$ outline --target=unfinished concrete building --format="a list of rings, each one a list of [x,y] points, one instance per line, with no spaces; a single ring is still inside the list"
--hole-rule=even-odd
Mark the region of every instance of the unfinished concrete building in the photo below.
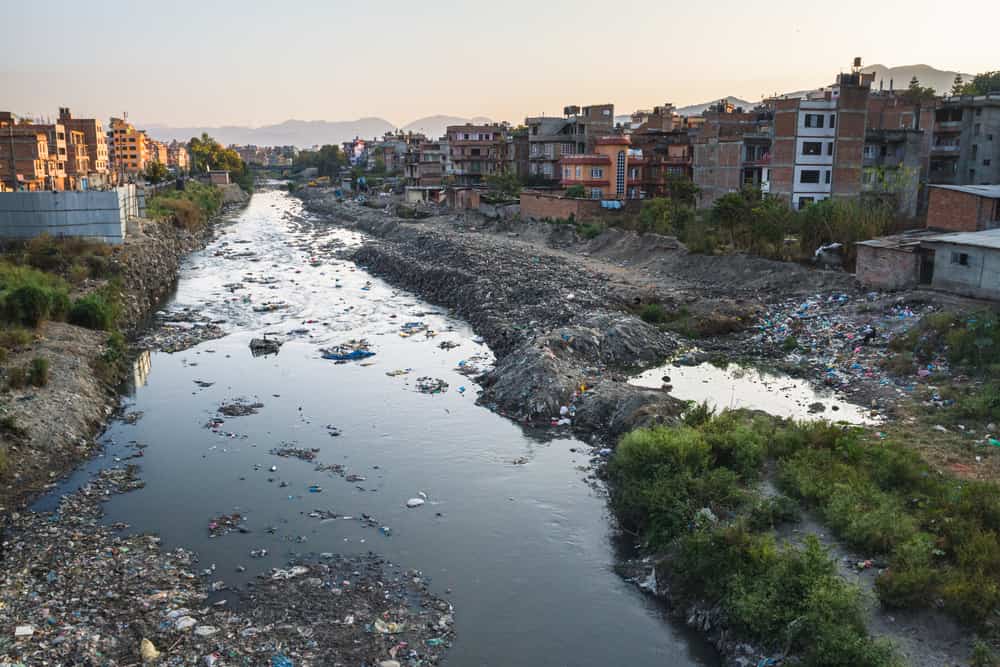
[[[929,179],[931,183],[959,185],[1000,183],[1000,92],[994,92],[987,95],[971,96],[956,96],[944,99],[935,112],[933,130],[933,142],[930,148],[930,160]]]

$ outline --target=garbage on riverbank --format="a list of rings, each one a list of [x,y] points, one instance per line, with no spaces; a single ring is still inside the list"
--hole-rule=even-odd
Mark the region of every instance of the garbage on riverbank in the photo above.
[[[224,403],[216,410],[221,414],[230,417],[237,417],[257,414],[258,410],[264,407],[264,404],[259,402],[251,402],[246,399],[238,398],[228,403]]]
[[[417,378],[415,387],[418,392],[426,394],[439,394],[447,392],[449,384],[442,379],[429,377],[428,376]]]
[[[249,344],[253,356],[258,356],[276,354],[280,351],[282,341],[272,338],[268,339],[266,335],[262,338],[252,338]]]
[[[430,595],[422,573],[401,568],[373,554],[347,557],[330,554],[293,558],[286,566],[261,573],[257,582],[241,593],[238,611],[209,602],[209,591],[227,588],[222,580],[210,584],[198,576],[198,558],[182,548],[163,552],[155,535],[118,535],[114,528],[100,524],[102,500],[141,486],[134,467],[104,470],[78,492],[64,497],[55,513],[13,513],[4,540],[4,584],[0,589],[0,627],[11,633],[0,638],[0,662],[12,664],[97,664],[120,667],[154,659],[165,665],[281,664],[286,665],[323,664],[333,659],[346,664],[437,664],[453,639],[452,605]],[[210,522],[210,530],[239,525],[235,514]]]

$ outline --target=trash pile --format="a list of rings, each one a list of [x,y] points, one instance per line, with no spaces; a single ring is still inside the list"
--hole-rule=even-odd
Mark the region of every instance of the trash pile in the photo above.
[[[122,667],[143,664],[176,665],[264,665],[296,666],[337,661],[345,665],[438,664],[454,638],[452,605],[431,595],[421,572],[404,569],[374,555],[294,557],[284,566],[260,573],[257,582],[239,594],[238,612],[221,600],[210,604],[209,593],[228,589],[224,581],[209,582],[199,576],[198,558],[185,549],[162,551],[159,538],[151,535],[123,535],[100,523],[102,500],[140,486],[135,467],[102,470],[91,483],[62,499],[55,513],[11,513],[4,541],[3,584],[0,588],[0,663],[19,665],[64,664]],[[239,529],[239,515],[225,515],[209,523],[211,531]]]
[[[250,340],[249,347],[254,357],[275,354],[279,352],[283,341],[271,338],[270,340],[266,335],[262,338],[254,338]]]
[[[284,301],[269,301],[252,307],[252,311],[259,313],[267,313],[287,309],[291,305]]]
[[[400,328],[399,337],[407,338],[417,334],[423,332],[427,338],[431,338],[437,335],[435,331],[430,329],[423,321],[415,321],[404,323]]]
[[[805,300],[789,300],[776,305],[763,317],[749,341],[753,350],[761,354],[780,350],[790,364],[800,369],[806,369],[816,380],[850,395],[910,391],[915,384],[916,377],[892,378],[882,364],[891,354],[887,346],[895,337],[903,334],[936,308],[929,304],[909,304],[896,300],[884,304],[884,295],[872,292],[860,298],[841,293],[818,295]],[[935,372],[947,372],[947,363],[935,364]]]
[[[217,412],[228,417],[236,417],[253,415],[258,413],[259,409],[263,408],[265,404],[258,402],[250,402],[246,399],[238,398],[231,402],[220,405]]]
[[[234,532],[238,532],[245,533],[250,531],[246,527],[240,524],[246,519],[237,512],[232,514],[224,514],[210,520],[208,526],[209,536],[214,538]]]
[[[158,312],[154,318],[154,326],[137,340],[136,346],[140,348],[172,353],[183,351],[207,341],[222,338],[227,334],[220,325],[225,322],[220,320],[212,320],[202,315],[196,310],[186,308],[175,312]]]
[[[366,339],[351,340],[336,346],[328,348],[324,348],[320,350],[322,358],[342,362],[363,359],[376,355],[372,350],[370,344]]]
[[[449,384],[442,379],[426,376],[417,378],[415,387],[416,391],[426,394],[439,394],[447,392]]]
[[[289,446],[285,446],[277,448],[271,449],[269,453],[276,456],[287,458],[296,458],[305,461],[314,461],[321,449],[316,448],[297,448]]]

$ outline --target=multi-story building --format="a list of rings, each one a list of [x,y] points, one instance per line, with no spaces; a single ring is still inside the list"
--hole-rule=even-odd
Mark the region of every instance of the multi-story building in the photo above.
[[[527,176],[534,180],[558,181],[560,177],[560,161],[563,156],[593,152],[597,138],[612,134],[614,130],[614,107],[610,104],[584,106],[564,106],[563,117],[529,117],[525,119],[528,143]]]
[[[560,177],[559,164],[562,157],[585,152],[585,150],[577,150],[577,126],[567,118],[540,116],[542,117],[527,117],[525,121],[528,144],[528,176],[534,180],[558,181]]]
[[[784,199],[797,209],[812,203],[833,197],[846,198],[860,196],[861,189],[868,100],[872,75],[862,75],[857,66],[851,74],[840,74],[836,85],[804,100],[800,98],[775,100],[774,132],[769,173],[769,193]]]
[[[411,185],[424,186],[437,186],[442,184],[446,175],[446,164],[448,157],[448,143],[426,141],[420,145],[416,161],[408,165],[407,180]]]
[[[92,177],[96,175],[106,178],[110,171],[109,151],[107,137],[99,120],[92,118],[73,118],[69,107],[60,107],[59,112],[59,122],[65,127],[68,132],[79,132],[83,134],[83,144],[85,145],[89,164],[88,176]]]
[[[721,105],[707,111],[703,115],[704,121],[693,145],[694,150],[692,168],[693,181],[699,189],[698,207],[704,208],[711,207],[717,199],[728,193],[738,192],[744,188],[767,189],[772,135],[773,112],[768,106],[762,106],[748,112],[734,109],[731,105]]]
[[[111,118],[108,134],[110,141],[110,154],[113,165],[113,170],[122,177],[138,175],[144,171],[150,159],[147,142],[148,138],[145,132],[138,130],[124,118]]]
[[[640,187],[644,160],[639,152],[631,149],[629,138],[624,136],[609,136],[595,139],[594,152],[566,155],[561,159],[560,164],[562,178],[561,185],[565,188],[582,186],[587,197],[592,199],[613,200],[636,199],[640,197]]]
[[[161,164],[165,166],[169,164],[169,151],[166,143],[156,140],[147,137],[147,144],[149,157],[149,161]]]
[[[190,171],[190,160],[186,145],[175,140],[170,143],[167,148],[167,165],[178,173],[186,173]]]
[[[880,198],[906,217],[914,217],[922,207],[921,196],[928,177],[931,131],[934,115],[933,105],[919,105],[911,103],[893,93],[872,93],[869,99],[863,155],[862,196]]]
[[[987,95],[973,96],[957,96],[944,99],[936,109],[933,128],[933,142],[930,149],[929,179],[931,183],[959,185],[993,184],[1000,183],[1000,92]]]
[[[40,190],[53,187],[49,177],[50,153],[48,143],[48,133],[31,124],[19,124],[11,112],[0,112],[0,170],[0,179],[7,190]]]
[[[85,139],[85,135],[82,131],[74,130],[68,131],[67,148],[67,158],[66,167],[67,175],[74,179],[86,179],[91,172],[90,160]]]
[[[474,185],[482,183],[486,177],[503,173],[506,168],[506,136],[509,129],[506,124],[493,123],[484,125],[476,125],[470,124],[447,127],[446,133],[450,151],[450,158],[454,168],[454,177],[458,185]]]

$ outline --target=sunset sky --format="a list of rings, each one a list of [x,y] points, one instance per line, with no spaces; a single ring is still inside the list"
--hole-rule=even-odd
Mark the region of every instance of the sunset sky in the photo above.
[[[525,115],[558,114],[565,104],[615,103],[617,114],[670,101],[680,106],[732,95],[756,102],[764,94],[826,85],[856,57],[890,66],[924,63],[943,69],[975,73],[1000,67],[995,27],[1000,24],[1000,1],[978,0],[943,3],[939,0],[806,2],[799,0],[684,2],[657,0],[604,3],[559,0],[339,2],[172,1],[167,3],[49,2],[9,4],[0,23],[0,108],[23,114],[55,115],[58,106],[69,105],[77,116],[105,117],[127,111],[135,123],[181,125],[263,125],[291,118],[341,120],[378,115],[400,126],[424,115],[441,114],[520,121]]]

